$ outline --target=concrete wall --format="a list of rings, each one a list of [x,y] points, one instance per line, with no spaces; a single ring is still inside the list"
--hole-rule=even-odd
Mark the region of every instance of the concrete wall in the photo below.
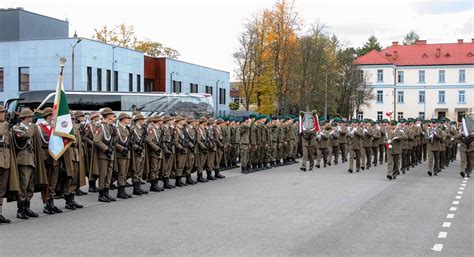
[[[401,70],[404,75],[404,82],[396,82],[397,93],[403,90],[404,98],[404,103],[396,103],[396,112],[403,112],[404,118],[415,118],[419,116],[420,112],[424,112],[427,119],[438,117],[438,111],[445,111],[443,109],[447,109],[447,117],[453,120],[457,118],[457,112],[474,107],[474,65],[452,65],[448,66],[407,66],[397,67],[397,75]],[[386,112],[392,112],[394,108],[394,67],[389,65],[358,66],[364,73],[369,85],[373,88],[374,99],[369,106],[363,107],[364,118],[377,118],[377,112],[381,112],[385,115]],[[439,91],[445,91],[445,102],[441,104],[438,100]],[[438,75],[440,70],[445,70],[445,82],[439,82]],[[377,103],[377,90],[383,90],[383,102]],[[419,91],[425,91],[425,103],[419,103]],[[459,79],[459,70],[465,70],[465,81],[460,83]],[[382,81],[377,81],[377,70],[383,70],[384,77]],[[419,70],[425,71],[425,83],[419,81]],[[465,102],[458,101],[460,91],[465,91]]]
[[[0,93],[0,100],[17,96],[19,85],[19,67],[30,67],[30,90],[51,89],[55,89],[58,78],[59,70],[59,59],[64,56],[67,60],[64,70],[64,82],[65,90],[72,90],[72,49],[71,45],[77,41],[77,38],[68,38],[64,39],[36,40],[9,42],[0,42],[0,68],[4,68],[4,91]],[[133,73],[133,85],[134,91],[136,91],[137,79],[137,75],[140,75],[141,92],[143,89],[143,76],[144,56],[142,52],[121,48],[87,39],[83,39],[75,48],[75,71],[74,86],[77,91],[87,91],[87,67],[92,67],[92,91],[97,91],[97,68],[102,68],[102,91],[106,91],[106,70],[110,70],[112,75],[111,84],[113,91],[113,70],[118,71],[119,77],[119,91],[129,91],[129,73]]]
[[[165,84],[166,92],[172,92],[172,80],[177,81],[181,81],[182,89],[182,93],[190,93],[191,83],[198,85],[198,93],[205,93],[206,86],[211,86],[213,89],[213,96],[215,109],[217,115],[222,115],[229,110],[228,104],[231,101],[230,96],[230,76],[229,72],[223,71],[202,66],[171,59],[166,59],[166,82]],[[219,88],[225,89],[225,104],[219,104]]]
[[[69,26],[68,22],[41,15],[18,9],[0,9],[0,41],[15,41],[37,39],[41,39],[64,38],[69,36]]]

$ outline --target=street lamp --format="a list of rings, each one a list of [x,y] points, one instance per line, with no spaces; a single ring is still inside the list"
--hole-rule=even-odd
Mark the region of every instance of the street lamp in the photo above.
[[[70,45],[72,48],[72,85],[72,91],[76,90],[75,89],[74,84],[75,66],[75,47],[83,40],[80,38],[78,38],[76,42],[74,44],[70,43]]]
[[[116,82],[115,79],[116,81],[115,74],[115,50],[116,46],[113,46],[112,49],[112,72],[111,77],[112,77],[111,79],[112,83],[111,87],[111,91],[114,91]],[[118,87],[117,90],[118,92]]]

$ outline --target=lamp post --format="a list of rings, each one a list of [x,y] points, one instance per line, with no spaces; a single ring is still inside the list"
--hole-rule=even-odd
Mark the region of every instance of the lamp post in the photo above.
[[[72,80],[72,85],[71,83],[72,91],[76,90],[75,89],[74,85],[75,67],[75,47],[83,40],[80,38],[78,38],[76,42],[73,44],[70,43],[70,45],[72,48]]]
[[[397,95],[396,87],[397,75],[397,68],[394,64],[393,68],[394,70],[394,86],[393,93],[394,97],[393,104],[393,110],[394,120],[397,120],[398,118],[396,109]]]
[[[112,83],[111,87],[111,91],[114,91],[115,87],[115,82],[116,84],[115,77],[115,50],[116,46],[113,46],[112,49],[112,71],[111,78],[112,76],[111,81]]]
[[[221,80],[217,80],[216,83],[216,94],[215,92],[216,98],[215,97],[216,101],[216,106],[215,104],[216,108],[216,113],[217,115],[219,114],[218,110],[219,112],[219,103],[218,99],[219,95],[219,89],[218,84],[220,81]]]

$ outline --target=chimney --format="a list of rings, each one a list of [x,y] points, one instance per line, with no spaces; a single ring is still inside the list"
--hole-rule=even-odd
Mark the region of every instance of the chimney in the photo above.
[[[441,53],[441,49],[439,48],[437,48],[436,51],[436,57],[440,57]]]
[[[398,56],[398,51],[393,51],[393,60],[396,60]]]
[[[398,46],[398,41],[393,41],[392,44],[392,46]]]
[[[417,40],[415,44],[416,45],[426,45],[427,41],[425,40]]]
[[[459,39],[457,40],[459,44],[462,44],[463,43],[463,39]]]

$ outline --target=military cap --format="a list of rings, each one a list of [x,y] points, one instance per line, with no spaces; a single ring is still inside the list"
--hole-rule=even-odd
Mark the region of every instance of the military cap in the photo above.
[[[118,117],[118,120],[121,120],[125,118],[131,119],[130,115],[126,113],[120,113]]]
[[[145,119],[145,117],[141,114],[139,113],[133,116],[133,121],[142,120],[140,119]]]
[[[53,109],[49,107],[47,107],[41,112],[41,116],[44,117],[46,117],[53,114]]]
[[[96,117],[99,117],[99,112],[92,112],[90,115],[90,119],[92,119]]]
[[[224,123],[226,122],[222,119],[220,118],[218,119],[217,119],[216,123],[219,124]]]
[[[390,123],[390,125],[395,126],[399,123],[395,120],[392,120]]]
[[[111,108],[105,107],[107,108],[103,108],[100,113],[103,117],[104,116],[111,114],[114,114]]]
[[[30,117],[34,117],[34,114],[32,110],[28,108],[24,109],[23,109],[20,114],[19,117],[20,119]]]
[[[178,116],[175,118],[175,122],[181,121],[186,119],[182,116]]]
[[[74,113],[74,117],[77,117],[75,118],[80,117],[82,116],[83,117],[86,115],[81,111],[75,111]]]
[[[249,118],[256,118],[256,115],[255,114],[251,114],[250,113]]]
[[[214,124],[215,120],[212,118],[211,117],[208,121],[208,125],[210,125]]]
[[[153,116],[154,118],[154,122],[156,122],[163,121],[163,117],[159,115],[155,115]]]
[[[0,105],[0,113],[3,112],[7,111],[6,110],[3,105]]]
[[[188,116],[190,117],[187,117],[187,122],[190,123],[196,121],[192,116]]]
[[[200,125],[202,123],[207,123],[207,119],[205,117],[201,117],[199,120]]]
[[[163,122],[167,122],[174,119],[173,118],[173,117],[167,115],[163,117]]]

